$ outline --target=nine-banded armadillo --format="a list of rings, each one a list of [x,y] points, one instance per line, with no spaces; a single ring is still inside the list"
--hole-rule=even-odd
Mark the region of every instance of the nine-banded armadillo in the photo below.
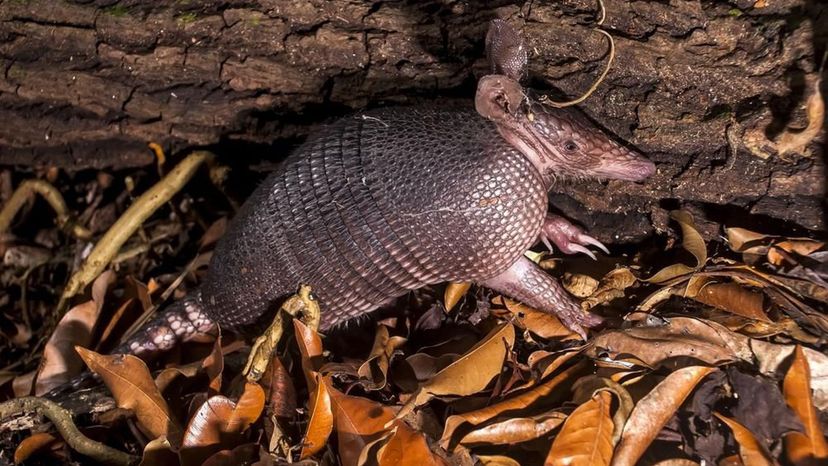
[[[474,106],[442,108],[436,105],[390,108],[360,113],[324,127],[294,152],[249,198],[215,250],[207,278],[200,290],[172,306],[122,347],[138,354],[164,349],[174,342],[211,327],[213,322],[232,327],[250,323],[271,311],[301,284],[310,284],[320,302],[322,331],[361,315],[413,289],[445,281],[476,282],[562,318],[563,323],[578,332],[600,320],[584,312],[556,281],[522,255],[537,240],[552,240],[564,253],[585,252],[584,244],[603,246],[560,217],[547,215],[547,191],[557,177],[642,180],[655,172],[652,162],[615,142],[575,110],[549,109],[540,104],[518,84],[526,68],[526,50],[521,36],[503,21],[494,20],[486,40],[492,73],[480,80]]]

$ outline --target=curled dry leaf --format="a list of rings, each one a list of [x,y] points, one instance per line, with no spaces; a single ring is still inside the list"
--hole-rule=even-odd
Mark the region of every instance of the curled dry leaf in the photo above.
[[[791,366],[784,379],[783,386],[783,394],[788,405],[801,420],[805,429],[805,433],[791,432],[785,436],[786,454],[794,465],[808,465],[820,462],[828,462],[828,445],[821,427],[819,417],[812,400],[810,382],[810,373],[808,363],[801,347],[797,344]]]
[[[611,460],[614,446],[613,439],[613,431],[614,427],[610,412],[612,397],[608,391],[600,391],[573,411],[564,423],[562,428],[555,439],[545,461],[546,466],[561,466],[565,465],[580,466],[596,466],[609,465]]]
[[[696,264],[692,267],[679,263],[665,267],[646,280],[648,282],[658,284],[664,283],[676,277],[690,273],[702,267],[707,262],[707,252],[705,243],[702,237],[696,229],[693,217],[689,212],[678,210],[670,212],[670,217],[678,222],[682,231],[682,247],[693,255],[696,260]]]
[[[586,351],[590,356],[596,358],[604,354],[614,358],[630,354],[651,367],[656,367],[673,358],[682,357],[692,358],[714,365],[740,360],[751,361],[753,355],[748,345],[749,339],[731,331],[718,323],[685,317],[675,317],[669,319],[665,325],[657,326],[644,326],[606,332],[599,335],[593,340],[593,346]]]
[[[107,289],[115,282],[116,277],[114,272],[106,271],[99,276],[92,285],[92,300],[74,307],[63,316],[46,344],[36,378],[35,389],[35,394],[39,396],[44,394],[68,381],[83,369],[83,362],[74,350],[74,346],[92,347],[93,329],[103,306]]]
[[[562,281],[565,289],[573,295],[579,298],[585,298],[593,294],[597,289],[600,283],[596,279],[588,275],[582,274],[574,274],[566,273],[564,276]]]
[[[584,368],[584,363],[579,363],[568,368],[552,378],[521,393],[515,395],[505,400],[477,410],[451,416],[446,420],[443,433],[440,440],[441,446],[448,450],[452,445],[455,432],[462,426],[467,429],[471,426],[476,426],[507,412],[511,415],[520,415],[521,411],[540,401],[551,402],[561,394],[557,392],[552,396],[555,389],[562,385],[568,391],[571,385],[564,383],[569,381]]]
[[[724,416],[717,412],[713,412],[714,415],[731,429],[739,446],[739,453],[742,461],[745,466],[770,466],[774,464],[763,446],[758,441],[752,432],[741,424],[734,420]]]
[[[132,410],[141,426],[150,434],[152,438],[165,437],[174,445],[178,445],[181,439],[182,432],[177,422],[173,419],[168,406],[157,387],[145,363],[140,359],[131,355],[104,355],[79,347],[75,347],[77,352],[91,370],[99,375],[112,393],[119,407]]]
[[[180,462],[179,455],[174,451],[172,446],[166,437],[159,437],[149,442],[144,448],[141,461],[138,466],[179,466]]]
[[[514,327],[508,323],[504,323],[495,328],[483,339],[457,360],[440,371],[422,385],[420,389],[403,408],[398,416],[403,417],[417,406],[427,403],[432,397],[445,395],[466,396],[480,392],[501,372],[507,352],[513,347],[515,339]]]
[[[380,390],[385,387],[387,380],[387,373],[391,357],[397,349],[407,342],[406,338],[399,336],[390,336],[388,327],[380,324],[377,327],[375,338],[369,357],[358,369],[358,375],[364,380],[363,385],[369,390]]]
[[[236,447],[241,440],[241,435],[260,415],[264,407],[264,392],[261,387],[254,383],[248,381],[238,403],[220,395],[211,397],[201,405],[190,421],[184,433],[180,455],[182,462],[182,466],[200,465],[209,457],[219,451]]]
[[[600,305],[625,296],[625,290],[639,281],[631,270],[625,267],[620,267],[611,271],[603,277],[599,283],[598,288],[589,296],[584,299],[581,304],[584,309],[588,310]]]
[[[687,397],[701,380],[716,369],[708,367],[696,366],[689,366],[677,370],[671,373],[646,395],[638,403],[633,410],[623,432],[611,464],[615,466],[634,466],[638,460],[673,414],[677,411]]]
[[[297,407],[297,395],[295,386],[289,372],[286,369],[277,355],[273,355],[272,359],[265,372],[260,382],[265,390],[269,413],[277,417],[286,418],[293,416]]]
[[[236,447],[231,450],[222,450],[209,457],[201,466],[229,466],[252,465],[260,458],[260,448],[258,444],[252,443],[248,443]]]
[[[444,295],[444,303],[446,311],[451,311],[456,305],[470,289],[471,283],[467,282],[452,282],[447,285]]]
[[[316,388],[312,391],[309,403],[309,419],[307,428],[303,439],[300,460],[306,459],[318,452],[327,444],[327,441],[333,429],[334,423],[333,413],[330,395],[328,391],[328,384],[320,381],[321,376],[317,374],[316,379]]]

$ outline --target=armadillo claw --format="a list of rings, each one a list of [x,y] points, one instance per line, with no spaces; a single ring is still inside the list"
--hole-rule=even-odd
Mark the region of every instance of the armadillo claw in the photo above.
[[[581,229],[562,217],[553,214],[549,214],[543,224],[540,235],[541,239],[547,247],[551,250],[550,239],[565,254],[583,253],[595,260],[595,255],[584,246],[588,245],[593,245],[609,255],[609,250],[598,240],[584,233]]]

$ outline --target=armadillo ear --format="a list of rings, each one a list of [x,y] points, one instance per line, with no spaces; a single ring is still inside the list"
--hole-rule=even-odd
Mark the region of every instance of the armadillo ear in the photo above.
[[[522,80],[526,72],[528,57],[527,50],[522,35],[504,20],[500,19],[494,19],[490,23],[485,42],[487,58],[489,62],[492,74],[504,75],[518,82]]]
[[[517,114],[524,99],[524,93],[520,84],[516,81],[507,76],[501,75],[488,75],[481,78],[478,84],[475,100],[475,108],[480,115],[495,122],[501,122]]]

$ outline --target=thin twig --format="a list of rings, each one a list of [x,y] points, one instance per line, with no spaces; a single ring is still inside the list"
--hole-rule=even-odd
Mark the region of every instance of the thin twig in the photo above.
[[[24,413],[33,412],[46,417],[52,422],[65,441],[72,449],[101,463],[119,466],[128,466],[137,462],[139,458],[90,439],[80,432],[73,421],[71,412],[52,401],[43,398],[33,397],[21,397],[0,403],[0,419]]]
[[[69,299],[79,292],[100,274],[108,265],[116,255],[122,246],[134,233],[142,225],[144,221],[181,189],[194,174],[200,165],[207,160],[213,158],[213,154],[206,151],[198,151],[192,153],[182,161],[160,181],[139,197],[135,201],[111,227],[99,241],[81,266],[71,277],[61,297],[58,307],[58,316],[62,315],[67,306]]]
[[[611,67],[615,57],[615,46],[613,37],[609,33],[602,29],[596,28],[597,31],[607,37],[609,44],[608,58],[606,66],[600,76],[584,94],[574,100],[563,102],[557,102],[544,95],[539,100],[544,103],[556,108],[563,108],[579,104],[591,96],[603,81],[608,73]],[[602,0],[598,0],[600,11],[600,17],[597,23],[598,26],[602,25],[606,18],[606,10]]]
[[[81,240],[89,240],[93,234],[87,229],[73,221],[65,202],[59,191],[49,183],[43,180],[26,180],[20,184],[11,197],[5,204],[0,212],[0,233],[7,231],[10,227],[14,217],[33,194],[40,194],[49,204],[57,214],[57,225],[63,230]]]

